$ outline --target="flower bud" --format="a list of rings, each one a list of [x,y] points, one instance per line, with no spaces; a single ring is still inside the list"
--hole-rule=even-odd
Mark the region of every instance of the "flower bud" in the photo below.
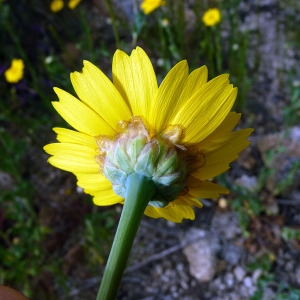
[[[129,175],[134,172],[144,176],[150,178],[155,185],[156,191],[149,204],[157,207],[163,207],[176,198],[184,188],[186,184],[187,170],[187,165],[184,156],[185,149],[178,147],[172,143],[167,134],[156,136],[151,136],[140,118],[136,117],[127,122],[121,122],[122,132],[111,139],[104,136],[95,137],[99,148],[99,153],[97,160],[106,177],[111,181],[114,192],[120,196],[125,198],[126,190],[126,180]]]

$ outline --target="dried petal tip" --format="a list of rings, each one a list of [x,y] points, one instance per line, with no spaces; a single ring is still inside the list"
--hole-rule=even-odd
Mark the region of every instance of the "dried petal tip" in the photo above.
[[[154,183],[156,188],[156,192],[149,203],[150,206],[163,207],[176,198],[184,188],[186,184],[187,168],[185,160],[183,157],[183,149],[177,147],[172,143],[168,137],[160,136],[151,137],[140,118],[134,117],[131,121],[121,123],[124,131],[108,142],[108,137],[97,137],[96,139],[99,149],[99,153],[97,160],[106,177],[112,182],[114,192],[120,196],[125,198],[126,190],[126,179],[131,173],[135,172],[151,179]]]

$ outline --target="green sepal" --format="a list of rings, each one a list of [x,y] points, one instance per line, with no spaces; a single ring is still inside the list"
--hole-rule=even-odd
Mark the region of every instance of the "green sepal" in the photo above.
[[[135,165],[134,166],[134,170],[135,172],[140,174],[151,178],[154,174],[157,158],[159,154],[159,145],[155,142],[149,142],[151,143],[147,143],[141,152]]]

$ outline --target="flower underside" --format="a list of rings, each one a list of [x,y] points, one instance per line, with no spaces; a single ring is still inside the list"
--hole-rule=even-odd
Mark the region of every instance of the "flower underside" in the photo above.
[[[100,166],[100,170],[111,182],[115,193],[124,198],[126,194],[126,180],[128,176],[134,172],[150,178],[155,185],[156,192],[148,204],[157,207],[164,207],[170,202],[177,198],[180,194],[184,194],[189,168],[189,158],[187,148],[179,144],[183,134],[183,128],[179,125],[174,125],[170,126],[160,134],[153,135],[149,133],[140,117],[132,117],[131,121],[123,121],[119,123],[119,128],[122,131],[112,138],[105,136],[99,136],[95,137],[99,149],[99,153],[96,159]]]
[[[75,174],[78,186],[82,187],[86,193],[91,194],[96,205],[111,205],[126,202],[126,185],[134,172],[154,182],[155,191],[145,211],[146,215],[155,218],[161,217],[174,222],[180,222],[184,219],[195,219],[193,207],[201,207],[200,198],[214,199],[229,191],[210,180],[227,170],[231,162],[237,158],[239,153],[249,145],[247,138],[253,129],[233,130],[242,115],[230,111],[237,94],[237,89],[229,82],[228,75],[224,74],[208,81],[208,69],[204,66],[189,73],[187,62],[183,60],[174,66],[159,85],[151,61],[145,52],[139,46],[129,55],[117,49],[113,59],[111,81],[100,69],[85,60],[82,72],[71,73],[71,80],[78,98],[60,89],[54,88],[60,100],[52,104],[57,111],[74,129],[54,128],[58,142],[44,146],[45,151],[51,155],[49,161],[52,165]]]

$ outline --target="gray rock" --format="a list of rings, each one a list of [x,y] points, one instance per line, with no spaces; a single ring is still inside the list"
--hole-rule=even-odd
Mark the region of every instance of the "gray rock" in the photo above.
[[[236,237],[241,235],[242,231],[237,217],[236,213],[232,212],[228,212],[222,213],[216,212],[216,213],[213,218],[212,225],[212,226],[221,236],[221,238],[228,240],[236,238]]]
[[[197,241],[190,244],[183,249],[183,253],[184,253],[189,263],[189,270],[191,275],[199,282],[209,282],[215,276],[216,258],[215,243],[213,242],[213,238],[209,237],[205,235],[203,237],[203,230],[192,229],[188,235],[196,236],[197,235],[200,237]]]
[[[243,281],[244,278],[246,274],[246,272],[241,266],[237,266],[234,270],[234,272],[233,270],[235,276],[238,282],[239,280],[239,282]]]
[[[132,21],[134,16],[134,5],[132,0],[124,0],[120,1],[114,0],[113,2],[115,7],[118,9],[115,9],[119,12],[120,9],[126,16],[128,20],[128,21]]]
[[[286,263],[285,266],[285,271],[289,272],[293,270],[294,264],[294,262],[292,261],[290,261]]]
[[[259,278],[262,274],[262,270],[261,269],[257,269],[253,272],[252,277],[252,279],[255,284]]]
[[[247,288],[252,288],[253,287],[253,283],[251,277],[248,276],[244,278],[243,283]]]
[[[234,276],[232,273],[227,273],[224,278],[225,284],[228,285],[226,286],[230,288],[233,287],[234,283],[235,283]]]
[[[249,176],[245,174],[243,174],[243,175],[235,180],[236,184],[245,188],[250,191],[254,191],[253,192],[256,190],[258,183],[257,177],[255,176]]]
[[[299,286],[300,284],[300,265],[295,271],[295,276],[294,274],[295,280]]]
[[[227,263],[234,266],[235,265],[239,262],[243,254],[243,250],[239,247],[233,244],[224,245],[224,246],[222,250],[222,255]]]
[[[271,288],[266,287],[264,290],[262,300],[268,300],[275,299],[276,294],[275,293]]]

